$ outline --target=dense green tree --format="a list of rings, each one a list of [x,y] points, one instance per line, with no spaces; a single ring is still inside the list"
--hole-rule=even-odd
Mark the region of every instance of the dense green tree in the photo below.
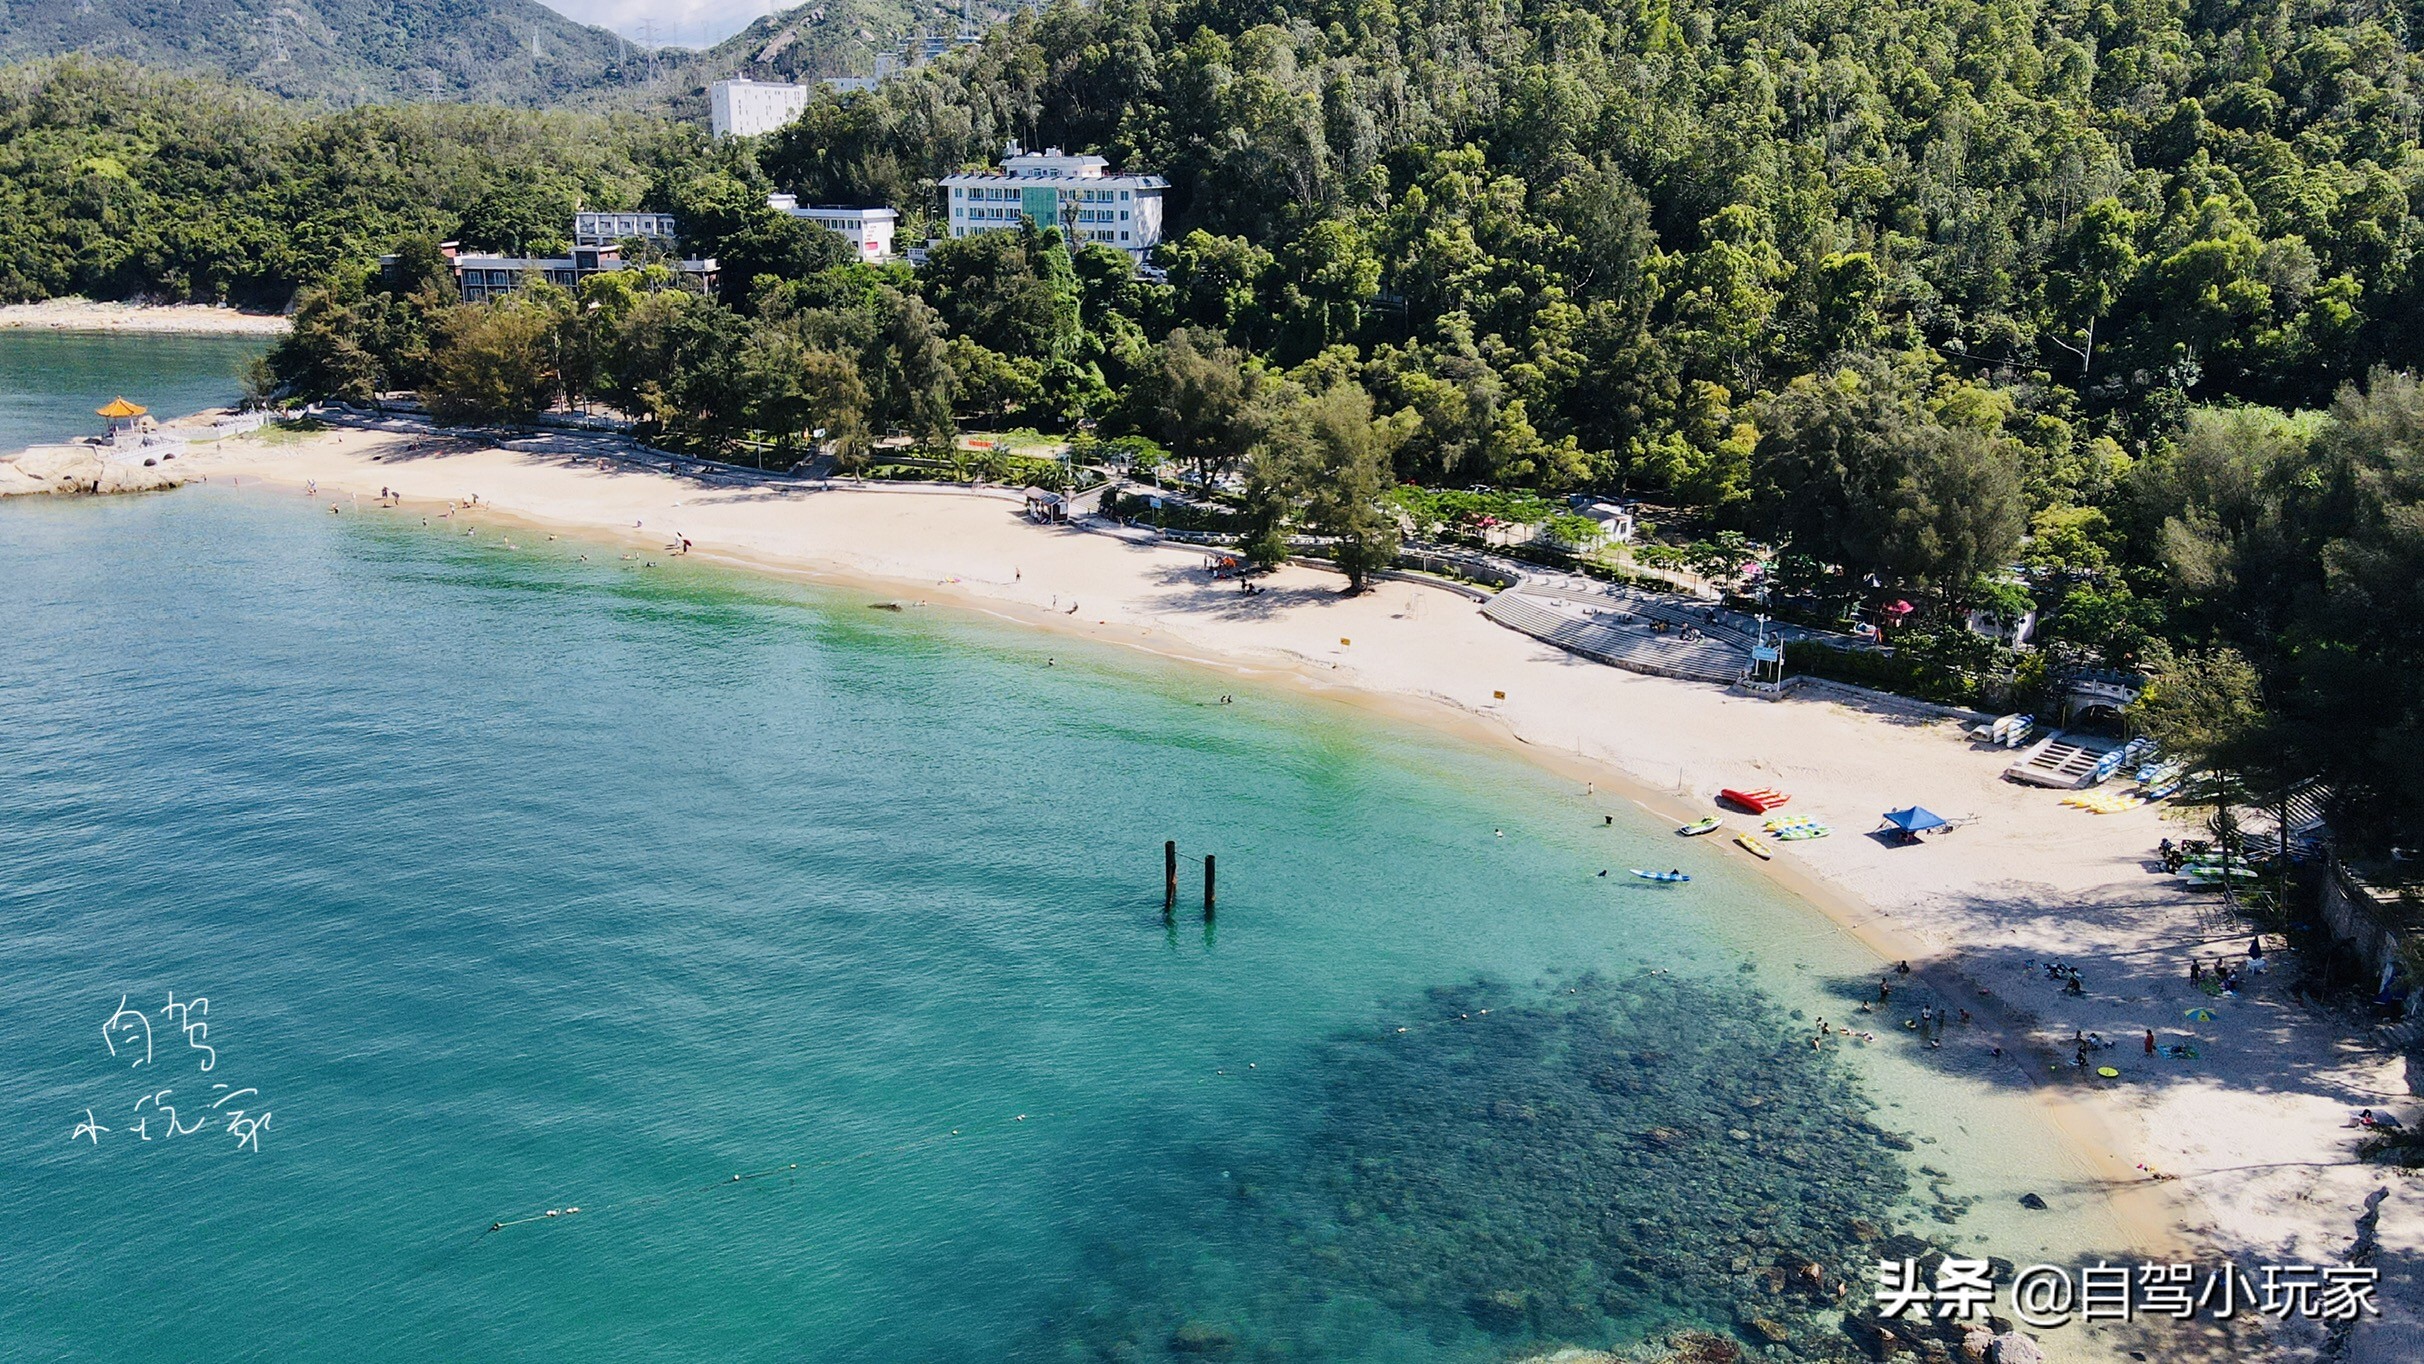
[[[1260,438],[1267,420],[1265,398],[1269,384],[1263,372],[1236,349],[1208,343],[1196,332],[1185,328],[1172,332],[1161,348],[1159,363],[1145,381],[1150,397],[1143,419],[1154,436],[1179,460],[1191,466],[1197,482],[1211,487],[1239,467]]]
[[[432,412],[449,419],[488,422],[524,422],[548,405],[556,390],[548,346],[557,310],[544,300],[525,298],[500,306],[458,306],[443,321],[425,395]]]
[[[1399,524],[1381,501],[1394,482],[1384,429],[1374,423],[1372,400],[1360,387],[1346,382],[1301,399],[1276,426],[1271,456],[1279,466],[1272,480],[1290,490],[1299,523],[1309,532],[1332,539],[1334,560],[1347,577],[1349,593],[1362,591],[1370,574],[1391,564],[1398,546]]]

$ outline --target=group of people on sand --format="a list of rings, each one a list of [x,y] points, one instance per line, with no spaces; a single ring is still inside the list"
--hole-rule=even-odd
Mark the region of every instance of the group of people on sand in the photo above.
[[[2074,997],[2085,997],[2084,978],[2079,968],[2055,960],[2043,963],[2030,963],[2031,967],[2041,965],[2047,979],[2062,984],[2061,994]]]
[[[2209,969],[2201,957],[2192,957],[2189,968],[2189,980],[2192,985],[2208,993],[2236,995],[2246,984],[2249,977],[2266,972],[2269,965],[2260,935],[2251,940],[2243,966],[2231,964],[2228,958],[2217,957]]]

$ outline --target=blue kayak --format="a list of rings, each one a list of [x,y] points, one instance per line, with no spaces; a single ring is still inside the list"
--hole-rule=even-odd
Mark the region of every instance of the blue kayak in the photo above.
[[[1645,880],[1662,883],[1680,883],[1690,881],[1690,876],[1679,871],[1657,872],[1635,868],[1630,870],[1632,875]]]

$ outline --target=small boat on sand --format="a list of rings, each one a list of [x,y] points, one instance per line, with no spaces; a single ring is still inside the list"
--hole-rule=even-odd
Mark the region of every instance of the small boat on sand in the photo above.
[[[1722,827],[1722,821],[1717,817],[1711,816],[1677,827],[1676,834],[1683,836],[1698,836],[1713,832]]]
[[[1719,793],[1721,799],[1758,814],[1764,814],[1787,803],[1791,796],[1772,788],[1740,789],[1728,787]]]
[[[1661,872],[1632,868],[1630,874],[1645,880],[1662,883],[1681,883],[1690,881],[1690,876],[1677,870]]]
[[[1735,836],[1734,842],[1752,855],[1764,861],[1772,859],[1773,853],[1763,841],[1748,833],[1740,833]]]

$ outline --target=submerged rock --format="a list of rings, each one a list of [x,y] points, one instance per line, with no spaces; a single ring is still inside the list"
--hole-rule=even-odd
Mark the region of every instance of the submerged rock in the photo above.
[[[1501,1289],[1474,1295],[1468,1300],[1467,1313],[1484,1329],[1503,1334],[1521,1330],[1529,1321],[1529,1303],[1522,1292]]]
[[[1169,1341],[1169,1347],[1172,1353],[1208,1358],[1226,1358],[1234,1351],[1236,1343],[1234,1335],[1225,1328],[1201,1322],[1186,1322],[1173,1331]]]
[[[1116,1309],[1090,1305],[1083,1334],[1097,1351],[1115,1340],[1159,1341],[1172,1356],[1322,1358],[1303,1324],[1376,1304],[1446,1340],[1476,1330],[1506,1342],[1529,1364],[1705,1364],[1852,1357],[1836,1323],[1882,1256],[1941,1257],[1941,1250],[1897,1227],[1925,1219],[1892,1141],[1836,1054],[1813,1052],[1760,996],[1735,984],[1646,975],[1618,980],[1584,975],[1551,994],[1484,982],[1430,991],[1330,1040],[1300,1069],[1302,1123],[1280,1147],[1207,1149],[1204,1164],[1256,1185],[1255,1199],[1222,1199],[1203,1230],[1244,1247],[1283,1247],[1284,1267],[1247,1302],[1209,1303],[1157,1265],[1119,1295]],[[1586,1348],[1622,1340],[1656,1340],[1603,1355]]]

